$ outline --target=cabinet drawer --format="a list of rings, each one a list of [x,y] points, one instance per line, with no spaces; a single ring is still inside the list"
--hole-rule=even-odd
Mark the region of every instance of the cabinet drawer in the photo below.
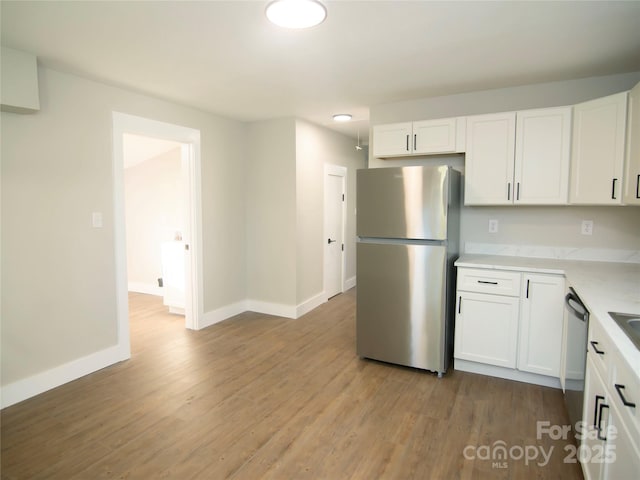
[[[460,268],[458,271],[458,280],[457,289],[465,291],[494,294],[510,296],[520,296],[521,273],[517,272],[494,270]]]
[[[611,401],[618,407],[623,423],[627,426],[635,442],[640,445],[640,414],[638,413],[640,409],[640,378],[634,373],[632,369],[620,355],[618,352],[614,352],[611,363],[611,380],[609,384],[609,388],[611,392]]]
[[[609,367],[614,351],[611,340],[604,330],[597,318],[592,315],[589,322],[588,344],[587,346],[588,356],[593,359],[595,365],[604,381],[608,384],[610,377]]]

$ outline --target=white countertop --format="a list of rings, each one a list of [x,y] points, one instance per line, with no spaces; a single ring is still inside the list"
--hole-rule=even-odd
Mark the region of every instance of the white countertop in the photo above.
[[[464,254],[454,263],[458,267],[462,267],[520,271],[564,275],[569,286],[573,287],[593,317],[598,319],[632,369],[640,376],[640,352],[622,330],[608,314],[608,312],[616,312],[640,315],[640,263],[616,263],[592,261],[582,261],[520,257],[496,255]]]

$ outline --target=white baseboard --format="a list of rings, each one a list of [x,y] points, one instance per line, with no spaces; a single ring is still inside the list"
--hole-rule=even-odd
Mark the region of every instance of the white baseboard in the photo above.
[[[306,300],[300,304],[296,308],[296,318],[298,318],[309,312],[327,301],[326,294],[322,292]]]
[[[2,409],[106,367],[127,359],[131,356],[120,350],[119,346],[113,346],[29,377],[4,386],[0,389],[0,403]],[[295,306],[252,300],[241,301],[206,313],[198,321],[197,330],[202,329],[220,322],[246,311],[250,311],[294,319],[298,318],[327,301],[323,292]]]
[[[297,319],[327,301],[323,291],[296,306],[249,299],[205,313],[203,318],[199,325],[199,329],[215,324],[238,314],[249,311],[293,319]]]
[[[198,321],[197,330],[205,328],[225,320],[248,310],[247,305],[247,301],[242,301],[210,311],[205,312],[202,318]]]
[[[148,284],[140,282],[128,282],[128,291],[131,292],[147,294],[159,296],[163,296],[163,288],[153,284]]]
[[[483,364],[480,363],[454,358],[454,370],[462,371],[496,377],[544,386],[561,389],[561,386],[559,378],[536,374],[528,372],[523,372],[518,370],[496,366]]]
[[[297,310],[296,306],[253,300],[247,300],[247,310],[260,313],[294,319],[296,318]]]
[[[349,290],[354,287],[356,286],[356,275],[345,280],[345,291]]]
[[[40,373],[12,383],[2,387],[2,408],[10,406],[49,390],[106,367],[127,359],[120,350],[118,346],[113,346]]]

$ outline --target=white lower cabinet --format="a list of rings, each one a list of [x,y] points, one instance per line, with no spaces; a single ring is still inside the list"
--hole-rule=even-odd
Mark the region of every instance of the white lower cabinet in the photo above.
[[[555,377],[559,377],[560,373],[564,303],[564,278],[556,275],[550,275],[524,274],[522,287],[519,342],[518,370]]]
[[[613,454],[615,454],[615,459],[611,458],[611,461],[604,461],[602,472],[601,480],[637,479],[640,474],[640,451],[633,441],[629,430],[623,421],[619,411],[614,404],[610,411],[610,417],[608,421],[611,426],[607,445],[611,445]]]
[[[455,349],[457,358],[515,369],[516,361],[516,345],[518,330],[518,319],[519,299],[515,297],[464,292],[459,292],[459,307],[456,324]]]
[[[584,475],[586,480],[612,480],[633,479],[637,478],[640,471],[640,451],[635,441],[638,433],[637,429],[633,422],[625,421],[625,416],[620,409],[629,407],[622,405],[616,400],[617,393],[606,386],[613,384],[607,380],[603,380],[600,375],[599,370],[593,360],[593,352],[589,351],[588,356],[585,382],[584,427],[582,434],[582,441],[578,451],[578,458],[581,462]],[[604,376],[609,376],[607,371]]]
[[[604,458],[606,443],[606,437],[605,430],[609,416],[610,405],[607,403],[606,386],[591,363],[590,355],[588,355],[587,367],[585,378],[585,396],[583,414],[584,425],[578,458],[582,465],[584,475],[586,480],[599,480],[601,476],[603,463],[591,458],[595,452],[601,453]]]
[[[456,317],[454,354],[456,368],[525,381],[535,382],[544,377],[553,377],[555,383],[559,384],[564,306],[564,277],[557,275],[546,275],[488,269],[458,268],[458,301]],[[474,365],[503,367],[495,370],[477,369]]]

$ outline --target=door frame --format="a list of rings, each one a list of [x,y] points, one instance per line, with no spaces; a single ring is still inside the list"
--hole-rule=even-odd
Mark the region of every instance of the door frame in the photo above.
[[[184,241],[189,247],[187,258],[187,291],[192,293],[185,298],[185,327],[198,331],[203,312],[202,234],[201,189],[201,146],[199,130],[114,111],[112,115],[113,119],[113,150],[115,267],[118,337],[118,347],[123,358],[130,358],[130,350],[127,275],[124,182],[123,134],[128,133],[165,139],[182,143],[182,167],[188,189]]]
[[[346,231],[347,179],[347,168],[342,166],[326,163],[324,164],[324,177],[323,188],[324,192],[323,201],[323,231],[324,235],[323,242],[323,289],[325,293],[325,301],[330,298],[327,292],[328,279],[327,278],[327,251],[325,243],[328,236],[327,222],[328,216],[326,209],[328,187],[327,189],[328,178],[331,176],[337,176],[342,178],[342,190],[344,197],[342,204],[342,221],[341,229],[342,245],[346,245],[345,237]],[[345,290],[346,256],[346,250],[341,250],[341,280],[340,285],[342,294]]]

